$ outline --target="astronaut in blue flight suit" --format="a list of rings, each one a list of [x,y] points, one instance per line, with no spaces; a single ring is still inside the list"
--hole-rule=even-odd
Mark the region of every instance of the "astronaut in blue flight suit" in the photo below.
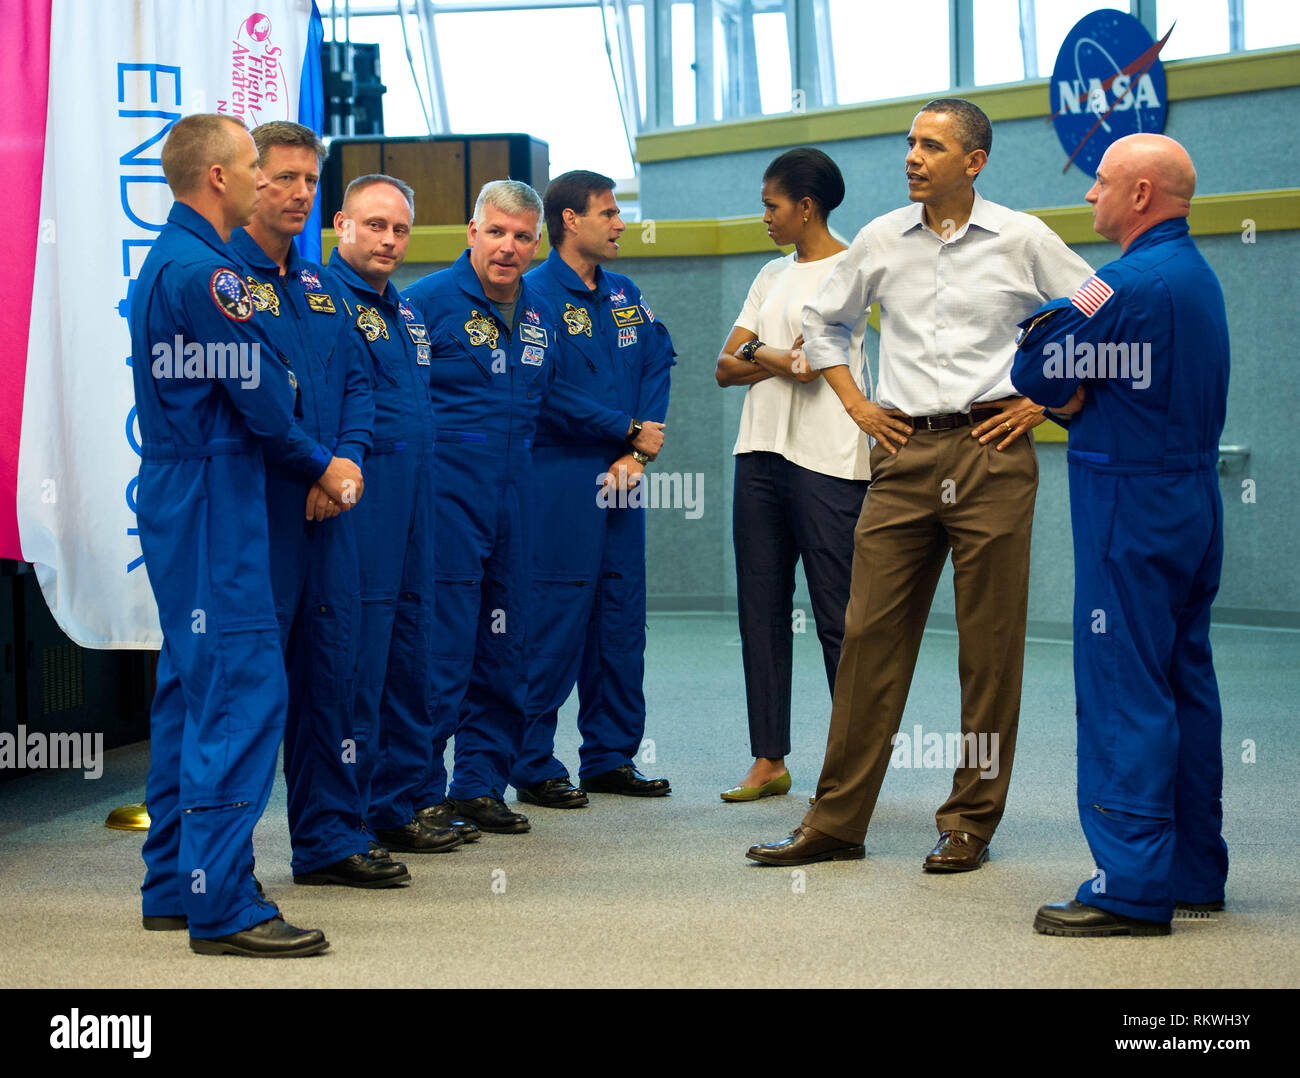
[[[1195,170],[1184,148],[1165,136],[1144,134],[1121,138],[1106,151],[1087,199],[1094,207],[1094,230],[1123,247],[1123,256],[1103,267],[1071,297],[1049,303],[1024,322],[1013,372],[1016,388],[1069,418],[1068,456],[1075,559],[1074,647],[1078,737],[1078,802],[1081,822],[1098,870],[1070,902],[1043,906],[1033,922],[1037,932],[1061,936],[1165,935],[1175,906],[1221,910],[1228,865],[1222,822],[1221,711],[1209,640],[1210,611],[1219,583],[1223,549],[1222,508],[1215,465],[1225,416],[1230,357],[1226,313],[1218,280],[1191,240],[1186,219],[1195,183]]]
[[[401,179],[377,174],[360,177],[350,184],[333,224],[341,239],[327,266],[338,282],[351,346],[360,352],[374,395],[373,445],[367,463],[369,496],[353,515],[359,556],[361,591],[361,634],[354,724],[360,793],[369,828],[384,847],[414,853],[440,853],[479,837],[468,824],[429,826],[417,819],[414,796],[428,768],[433,723],[427,672],[431,650],[434,527],[433,504],[434,419],[427,392],[428,345],[426,331],[389,280],[404,259],[414,215],[413,191]]]
[[[354,463],[334,457],[293,422],[297,378],[262,331],[264,319],[225,244],[233,227],[247,223],[265,185],[254,144],[238,119],[198,113],[175,122],[161,153],[163,169],[176,201],[138,276],[130,313],[133,377],[142,447],[137,499],[140,540],[164,635],[151,718],[151,763],[147,792],[152,824],[143,851],[147,869],[141,897],[145,929],[189,929],[191,949],[199,953],[276,957],[311,955],[329,947],[321,931],[294,928],[260,892],[253,875],[252,833],[269,797],[285,720],[287,686],[271,595],[263,451],[308,484],[319,483],[328,498],[341,500],[348,480],[361,490],[361,473]]]
[[[545,312],[561,329],[556,350],[556,391],[547,400],[539,422],[529,514],[535,528],[532,565],[534,622],[546,630],[529,635],[528,727],[511,779],[523,801],[561,809],[587,805],[586,791],[645,796],[669,795],[669,780],[642,776],[633,763],[644,735],[646,711],[643,691],[646,611],[645,516],[641,497],[626,487],[642,482],[643,467],[662,449],[674,352],[669,336],[629,277],[604,270],[600,264],[616,257],[623,225],[608,176],[577,170],[556,178],[547,188],[545,210],[552,252],[526,279]],[[557,714],[576,683],[579,691],[580,789],[573,788],[565,766],[553,755]],[[598,492],[596,477],[606,477]]]
[[[405,290],[405,298],[427,328],[432,355],[428,388],[438,420],[436,479],[437,534],[434,656],[429,672],[436,713],[430,765],[418,801],[428,814],[454,811],[486,832],[521,833],[530,829],[527,817],[509,810],[502,799],[524,729],[526,696],[525,637],[532,626],[528,609],[528,522],[524,507],[540,400],[550,391],[557,329],[541,315],[522,277],[540,242],[541,199],[527,183],[494,180],[482,188],[467,233],[469,246],[451,267],[423,278]],[[453,779],[448,789],[444,750],[455,735]]]
[[[284,763],[295,883],[377,887],[394,886],[410,879],[404,865],[389,859],[372,860],[360,802],[352,743],[354,679],[361,614],[357,556],[351,511],[356,499],[336,505],[318,485],[309,484],[268,458],[266,487],[272,586],[289,684]],[[249,226],[232,232],[229,248],[239,258],[256,310],[268,314],[261,320],[279,354],[292,357],[299,393],[296,420],[311,437],[361,468],[371,443],[373,396],[360,353],[342,338],[351,329],[329,272],[299,256],[293,242],[311,214],[325,148],[310,129],[285,120],[260,124],[252,133],[268,183]]]

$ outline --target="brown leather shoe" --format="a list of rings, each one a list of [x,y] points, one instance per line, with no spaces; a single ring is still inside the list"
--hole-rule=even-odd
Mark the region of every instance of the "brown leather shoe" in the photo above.
[[[795,866],[829,860],[839,861],[863,859],[865,855],[864,844],[844,841],[811,828],[800,825],[786,838],[774,843],[753,845],[746,854],[749,859],[765,864],[781,866]]]
[[[923,867],[927,871],[950,872],[977,870],[988,858],[988,843],[974,835],[960,831],[943,831],[940,836],[940,840],[925,859]]]

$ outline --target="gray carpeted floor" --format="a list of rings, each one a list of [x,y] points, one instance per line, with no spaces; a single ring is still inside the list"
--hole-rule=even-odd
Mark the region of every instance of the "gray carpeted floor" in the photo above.
[[[291,922],[325,929],[332,949],[322,958],[275,962],[194,957],[181,933],[146,933],[139,928],[140,836],[102,828],[109,809],[143,796],[147,746],[111,752],[102,779],[50,772],[0,784],[0,985],[85,987],[304,986],[686,986],[1239,987],[1300,985],[1300,933],[1295,916],[1300,867],[1289,856],[1300,764],[1295,722],[1300,690],[1300,633],[1216,627],[1214,641],[1225,710],[1225,833],[1232,859],[1227,913],[1175,922],[1171,938],[1068,941],[1034,935],[1029,924],[1039,903],[1066,899],[1093,868],[1075,816],[1071,656],[1069,643],[1030,639],[1020,737],[1009,808],[983,871],[952,876],[926,875],[919,863],[934,841],[933,812],[948,792],[946,769],[892,769],[869,835],[866,861],[807,866],[802,877],[745,861],[748,844],[779,838],[799,822],[820,769],[829,705],[814,633],[797,637],[792,794],[747,805],[724,805],[717,792],[739,780],[748,763],[739,649],[734,616],[655,615],[651,617],[647,688],[654,757],[642,770],[671,777],[675,795],[656,801],[597,796],[585,811],[530,810],[534,830],[525,836],[492,836],[446,855],[406,858],[415,879],[409,888],[381,892],[292,885],[282,780],[257,833],[258,874]],[[902,729],[955,730],[958,695],[955,635],[928,632]],[[562,713],[560,753],[576,776],[575,701]],[[1255,763],[1242,761],[1247,739],[1255,745]]]

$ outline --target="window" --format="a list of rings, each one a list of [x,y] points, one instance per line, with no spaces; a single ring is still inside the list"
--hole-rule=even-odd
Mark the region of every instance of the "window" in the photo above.
[[[1300,44],[1300,6],[1292,0],[1244,0],[1244,45],[1246,49],[1256,49]]]
[[[1172,35],[1161,53],[1161,61],[1166,62],[1177,59],[1225,53],[1230,50],[1229,27],[1229,5],[1227,1],[1209,2],[1201,0],[1157,0],[1157,16],[1161,36],[1173,26]]]
[[[854,0],[830,0],[830,34],[833,49],[836,101],[841,104],[932,93],[938,97],[950,87],[950,29],[948,0],[908,0],[867,5]]]
[[[705,9],[688,0],[541,0],[505,6],[498,0],[418,0],[424,13],[432,12],[439,86],[429,87],[421,18],[407,14],[405,42],[395,0],[350,0],[352,40],[380,44],[386,131],[395,136],[427,133],[426,106],[435,126],[463,134],[521,130],[549,142],[553,172],[586,166],[625,179],[634,175],[628,140],[640,131],[834,105],[949,92],[957,56],[973,55],[974,69],[960,74],[980,85],[1050,77],[1061,42],[1080,17],[1100,7],[1131,11],[1130,0],[972,0],[971,41],[955,42],[948,0],[711,0]],[[1163,60],[1300,43],[1300,4],[1292,0],[1145,0],[1143,10],[1154,11],[1161,34],[1174,26]],[[321,3],[324,13],[335,12],[337,37],[344,35],[341,5]]]

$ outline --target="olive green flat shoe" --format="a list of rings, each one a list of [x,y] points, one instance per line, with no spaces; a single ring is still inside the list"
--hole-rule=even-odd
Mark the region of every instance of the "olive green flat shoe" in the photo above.
[[[745,802],[758,800],[763,797],[787,794],[791,787],[791,775],[787,772],[757,787],[739,786],[724,791],[720,794],[722,801],[733,802]]]

